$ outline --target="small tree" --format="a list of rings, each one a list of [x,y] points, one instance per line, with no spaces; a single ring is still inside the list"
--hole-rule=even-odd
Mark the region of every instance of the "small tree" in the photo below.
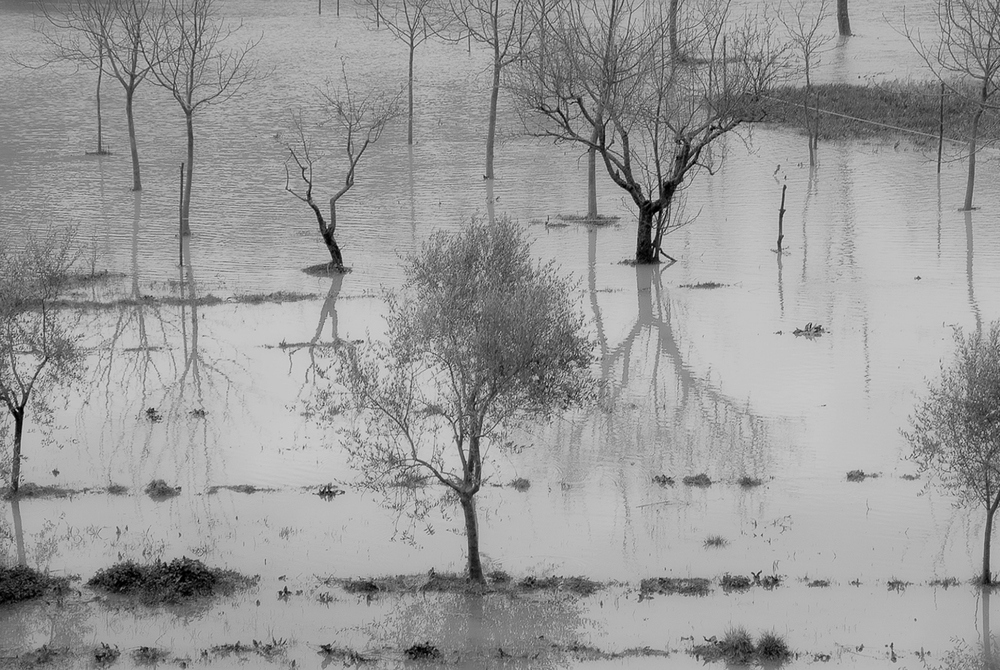
[[[355,184],[356,168],[369,147],[380,139],[387,125],[400,115],[398,95],[376,90],[361,94],[350,87],[345,69],[342,86],[338,89],[319,92],[330,114],[330,121],[338,130],[346,157],[347,169],[343,186],[329,199],[330,219],[326,220],[320,207],[313,197],[314,179],[314,166],[318,158],[312,148],[301,115],[293,115],[293,139],[284,143],[289,155],[285,163],[286,173],[285,190],[309,205],[317,220],[322,238],[331,256],[331,266],[335,271],[344,272],[343,255],[335,236],[337,225],[336,204]],[[293,171],[305,187],[304,193],[291,185]]]
[[[485,480],[484,467],[490,449],[506,445],[508,432],[518,422],[546,417],[580,400],[588,387],[591,346],[584,332],[583,317],[570,298],[571,285],[557,274],[553,265],[534,262],[522,229],[503,216],[492,225],[478,220],[456,235],[436,233],[408,263],[406,296],[389,300],[388,342],[341,349],[340,375],[357,416],[347,449],[367,487],[380,491],[402,476],[423,472],[432,476],[457,497],[463,511],[468,548],[468,578],[483,583],[475,499]]]
[[[937,17],[939,33],[936,43],[925,43],[917,30],[904,26],[906,36],[937,77],[956,94],[965,97],[969,93],[961,86],[971,84],[975,92],[977,104],[969,137],[967,183],[963,210],[972,210],[980,123],[985,112],[993,106],[992,100],[1000,85],[1000,0],[937,0]]]
[[[927,396],[919,402],[910,420],[911,430],[902,432],[913,448],[912,456],[922,469],[936,474],[944,486],[956,495],[959,503],[968,506],[982,506],[986,512],[981,583],[992,584],[990,566],[991,538],[995,513],[1000,505],[1000,407],[996,401],[1000,396],[1000,322],[994,322],[985,334],[979,329],[965,337],[960,329],[956,329],[954,358],[949,365],[942,364],[940,378],[929,383]]]
[[[15,250],[8,243],[0,244],[0,400],[14,422],[11,457],[10,492],[17,493],[20,481],[23,432],[30,403],[36,414],[47,415],[52,392],[57,385],[70,382],[79,377],[82,352],[64,311],[53,309],[50,304],[63,288],[74,260],[72,252],[72,235],[45,242],[30,236],[25,247]]]
[[[806,13],[806,0],[797,0],[789,3],[790,16],[784,11],[779,15],[779,19],[788,32],[796,59],[800,61],[806,84],[804,114],[804,124],[808,134],[810,166],[815,165],[818,146],[819,126],[819,111],[812,83],[812,74],[814,67],[818,65],[821,52],[824,47],[834,36],[822,33],[818,30],[829,14],[828,0],[820,0],[816,13],[810,18]],[[810,111],[810,103],[814,107]]]
[[[251,53],[262,38],[252,39],[230,49],[227,44],[243,26],[222,23],[217,17],[216,0],[163,0],[160,17],[151,28],[152,35],[143,43],[144,52],[155,81],[172,95],[185,115],[187,135],[187,169],[181,209],[181,233],[190,236],[189,214],[194,168],[194,114],[202,107],[227,100],[237,95],[249,84],[258,79],[257,62],[251,59]]]

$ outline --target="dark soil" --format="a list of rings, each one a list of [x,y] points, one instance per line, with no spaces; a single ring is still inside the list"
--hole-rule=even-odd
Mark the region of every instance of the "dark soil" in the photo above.
[[[59,592],[67,588],[70,580],[65,577],[53,577],[24,566],[8,568],[0,567],[0,606],[32,599],[39,597],[49,592]]]
[[[247,577],[232,571],[206,567],[200,560],[185,558],[173,559],[170,563],[159,562],[149,565],[141,565],[131,561],[122,562],[100,571],[86,583],[90,586],[113,593],[137,597],[142,603],[151,604],[174,603],[189,599],[230,593],[238,588],[248,586],[256,582],[256,578]]]
[[[643,579],[640,584],[640,600],[648,599],[655,595],[672,595],[677,594],[691,596],[705,596],[711,592],[711,581],[705,578],[677,578],[661,577]]]

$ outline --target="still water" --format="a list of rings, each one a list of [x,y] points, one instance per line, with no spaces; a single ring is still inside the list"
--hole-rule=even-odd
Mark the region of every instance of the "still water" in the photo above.
[[[528,601],[404,598],[365,603],[343,594],[322,605],[323,578],[463,569],[461,522],[451,509],[414,528],[353,488],[337,430],[307,416],[325,359],[322,344],[381,335],[384,290],[401,286],[403,260],[432,231],[486,213],[487,190],[482,178],[486,59],[477,49],[429,42],[418,51],[416,145],[409,150],[401,123],[370,151],[339,210],[340,238],[351,273],[332,283],[300,271],[327,258],[308,208],[286,193],[281,136],[295,111],[318,114],[315,87],[346,70],[361,81],[399,85],[406,52],[385,33],[366,31],[350,10],[316,17],[314,3],[232,1],[226,10],[262,39],[256,54],[271,76],[244,96],[198,114],[191,238],[183,269],[177,264],[176,181],[184,150],[182,117],[163,93],[146,85],[136,101],[145,191],[133,195],[120,93],[105,79],[105,137],[114,155],[94,158],[93,74],[56,65],[36,71],[0,63],[0,232],[76,225],[96,267],[120,274],[83,297],[237,295],[291,290],[314,297],[280,304],[142,305],[84,313],[90,351],[86,383],[65,396],[50,432],[29,432],[25,480],[78,488],[128,485],[125,498],[93,493],[5,506],[0,517],[0,559],[17,560],[19,534],[29,565],[85,578],[120,558],[148,560],[186,555],[262,577],[259,590],[195,612],[108,612],[89,602],[59,613],[39,604],[0,613],[0,657],[51,644],[79,648],[103,642],[166,647],[181,658],[216,644],[274,637],[296,641],[288,656],[312,668],[317,643],[392,649],[429,638],[450,649],[518,648],[530,657],[538,629],[562,645],[580,642],[616,652],[641,645],[674,650],[735,625],[780,631],[808,664],[818,652],[853,667],[892,662],[888,645],[911,663],[924,647],[939,658],[961,640],[978,641],[983,605],[972,588],[932,589],[930,580],[976,574],[983,522],[914,474],[901,429],[918,394],[950,349],[953,326],[973,328],[1000,316],[997,166],[992,154],[982,163],[975,214],[959,214],[965,174],[958,159],[937,175],[929,152],[905,143],[824,143],[816,169],[809,169],[804,137],[760,127],[718,146],[719,171],[700,175],[687,191],[686,215],[695,221],[667,239],[676,264],[657,268],[629,267],[635,215],[612,183],[600,183],[600,208],[621,218],[617,227],[545,226],[544,221],[585,210],[585,164],[578,152],[517,137],[516,116],[504,112],[493,205],[528,226],[538,257],[555,260],[573,278],[600,355],[594,369],[610,390],[599,405],[523,431],[519,454],[493,453],[493,480],[481,499],[482,546],[487,565],[517,575],[578,574],[618,584],[590,598]],[[818,77],[839,81],[919,75],[919,63],[890,23],[902,6],[855,7],[854,37],[825,53]],[[778,590],[639,602],[635,588],[642,577],[757,573],[785,576]],[[43,53],[30,13],[13,3],[0,8],[0,50],[27,62]],[[342,178],[336,142],[322,135],[319,192],[330,194]],[[140,491],[154,477],[183,488],[179,497],[154,503]],[[781,185],[788,185],[784,256],[774,252]],[[305,489],[330,481],[349,492],[327,503]],[[704,472],[716,483],[706,490],[684,487],[680,478]],[[811,321],[830,331],[812,341],[790,334]],[[907,7],[907,15],[928,23],[929,3]],[[250,495],[212,487],[239,485],[273,490]],[[845,481],[854,468],[880,475],[860,483]],[[504,486],[517,476],[531,481],[526,493]],[[745,491],[735,481],[746,474],[764,485]],[[675,667],[698,664],[682,652],[670,658]],[[886,588],[893,579],[914,583],[902,593]],[[678,480],[673,488],[652,483],[658,473]],[[705,548],[709,535],[723,536],[727,547]],[[587,662],[639,666],[650,659]],[[275,601],[285,584],[302,595]],[[832,582],[826,590],[805,586],[815,578]]]

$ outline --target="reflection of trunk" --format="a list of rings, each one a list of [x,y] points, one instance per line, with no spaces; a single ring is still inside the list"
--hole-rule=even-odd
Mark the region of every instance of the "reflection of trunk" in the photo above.
[[[485,582],[480,556],[478,526],[474,494],[460,495],[460,500],[464,515],[468,549],[468,578],[472,581],[481,583]]]
[[[101,110],[101,90],[103,73],[104,53],[103,45],[99,45],[98,49],[99,53],[98,73],[96,93],[97,119],[98,132],[97,147],[97,154],[104,154],[103,139],[102,108]]]
[[[848,36],[852,35],[850,24],[848,8],[848,0],[837,0],[837,8],[838,30],[840,36]]]
[[[986,588],[981,590],[982,602],[982,638],[984,667],[988,670],[993,670],[995,667],[992,654],[992,643],[990,621],[990,593],[991,589]]]
[[[327,320],[332,320],[331,333],[332,342],[338,342],[338,320],[336,302],[341,291],[344,279],[344,274],[337,274],[332,277],[330,289],[322,307],[317,328],[311,342],[313,345],[320,341],[323,328]]]
[[[984,534],[983,567],[981,582],[984,586],[992,584],[992,580],[990,568],[991,548],[991,539],[994,517],[997,507],[997,503],[1000,503],[1000,495],[987,508],[986,520]]]
[[[27,565],[22,522],[18,499],[12,499],[11,503],[17,558],[17,562],[19,566],[25,566]]]
[[[408,145],[413,145],[413,123],[414,97],[413,88],[414,78],[413,74],[414,70],[414,54],[416,45],[411,34],[411,40],[409,44],[408,77],[408,132],[407,141]]]
[[[182,236],[187,236],[191,235],[189,220],[190,207],[193,178],[194,141],[193,120],[193,110],[186,112],[187,144],[187,170],[185,180],[185,187],[182,201],[181,222],[181,232]]]
[[[969,306],[972,311],[976,321],[977,333],[981,332],[982,328],[982,321],[980,312],[974,291],[974,275],[973,271],[974,263],[974,241],[972,219],[972,212],[967,210],[965,213],[965,219],[967,242],[967,279]]]
[[[20,407],[11,408],[14,420],[14,434],[12,458],[11,484],[10,489],[12,493],[16,493],[19,488],[19,484],[21,464],[22,441],[25,413],[25,407],[23,403]]]

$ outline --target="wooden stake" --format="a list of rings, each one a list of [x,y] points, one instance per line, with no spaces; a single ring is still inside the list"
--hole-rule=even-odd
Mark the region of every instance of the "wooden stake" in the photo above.
[[[779,211],[778,226],[777,249],[779,256],[782,252],[783,230],[783,219],[785,212],[785,200],[787,184],[782,186],[781,204]]]

